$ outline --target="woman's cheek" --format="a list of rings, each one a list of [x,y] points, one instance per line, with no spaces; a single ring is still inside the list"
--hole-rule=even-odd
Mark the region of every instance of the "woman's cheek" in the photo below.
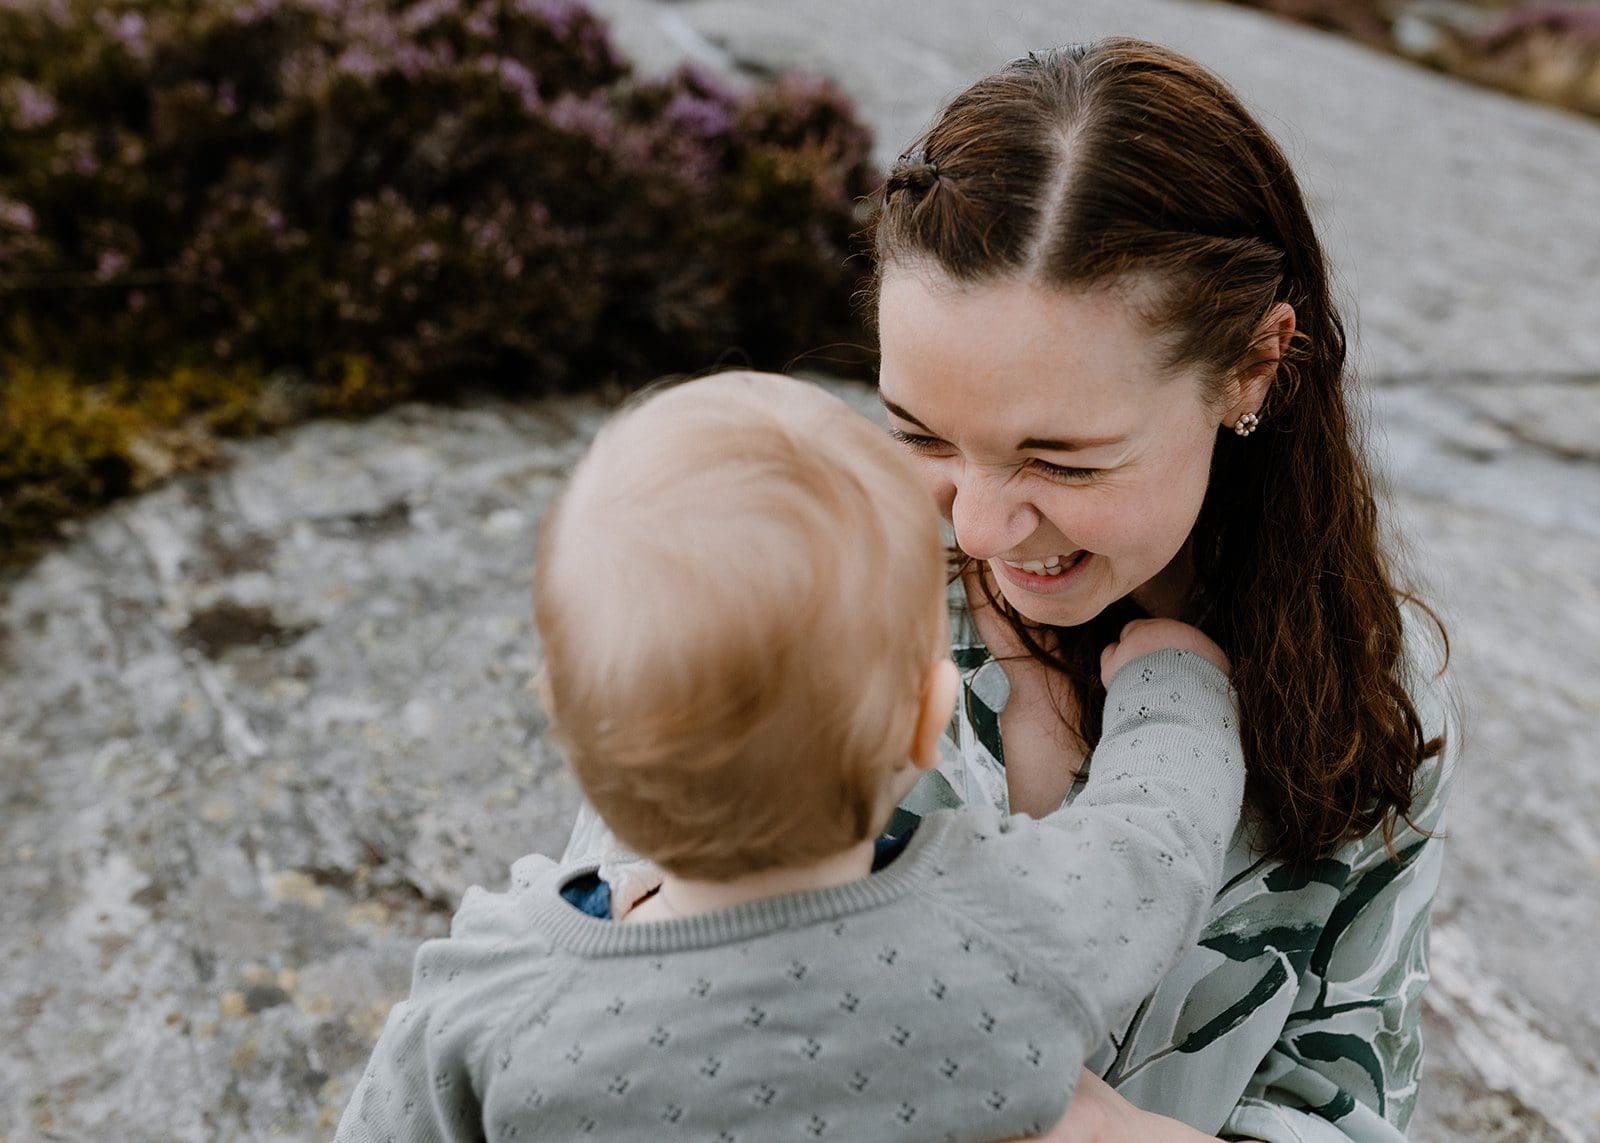
[[[1209,482],[1212,449],[1196,447],[1182,452],[1174,450],[1169,464],[1151,474],[1151,479],[1145,482],[1141,501],[1150,519],[1149,526],[1167,536],[1160,544],[1176,549],[1188,538],[1198,517]]]
[[[1125,573],[1132,575],[1154,575],[1174,557],[1188,539],[1198,514],[1200,499],[1189,500],[1183,493],[1152,482],[1133,489],[1097,508],[1092,522],[1095,543],[1086,536],[1079,542],[1086,547],[1123,563]]]
[[[1071,530],[1063,529],[1067,539],[1088,550],[1102,555],[1113,556],[1141,546],[1141,538],[1148,528],[1147,508],[1139,499],[1120,496],[1092,500],[1086,496],[1080,499],[1069,525]]]

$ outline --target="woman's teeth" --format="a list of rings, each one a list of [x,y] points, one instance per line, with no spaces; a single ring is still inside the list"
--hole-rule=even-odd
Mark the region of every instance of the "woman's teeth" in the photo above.
[[[1039,575],[1054,576],[1061,574],[1064,570],[1062,556],[1056,555],[1042,561],[1028,561],[1024,562],[1002,561],[1015,568]]]

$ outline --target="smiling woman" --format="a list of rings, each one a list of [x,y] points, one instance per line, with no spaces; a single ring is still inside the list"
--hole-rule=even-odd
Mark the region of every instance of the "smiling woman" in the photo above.
[[[1199,941],[1098,1054],[1051,1141],[1240,1139],[1401,1143],[1417,1096],[1429,910],[1440,872],[1442,816],[1457,746],[1430,613],[1398,586],[1380,542],[1377,506],[1347,404],[1344,331],[1330,295],[1327,267],[1295,178],[1278,148],[1218,78],[1178,54],[1135,40],[1110,40],[1028,55],[960,93],[889,175],[877,205],[875,300],[881,347],[880,392],[892,426],[954,532],[959,573],[950,586],[954,656],[965,686],[939,765],[900,803],[897,830],[937,808],[975,802],[1042,817],[1079,797],[1108,716],[1099,660],[1130,618],[1172,616],[1204,629],[1233,663],[1247,774],[1247,817],[1227,851],[1224,880]],[[660,882],[586,814],[574,831],[567,858],[594,860],[622,910]],[[1011,867],[1011,877],[1083,877],[1073,869]]]
[[[1247,388],[1236,380],[1227,388],[1228,409],[1215,408],[1192,368],[1174,371],[1164,363],[1136,309],[1116,288],[1059,294],[1014,281],[966,290],[927,274],[896,274],[883,284],[879,312],[883,357],[880,391],[895,436],[916,455],[946,517],[953,520],[963,553],[988,564],[1010,604],[1036,622],[1069,628],[1086,622],[1127,596],[1153,614],[1175,614],[1188,574],[1187,543],[1207,485],[1216,426],[1260,405],[1270,373],[1259,369]],[[975,409],[972,394],[985,394]]]
[[[1347,407],[1344,338],[1320,244],[1283,154],[1218,78],[1178,54],[1135,40],[1111,40],[1028,55],[959,94],[889,174],[876,222],[880,390],[893,436],[909,450],[953,531],[961,570],[952,590],[955,655],[968,684],[944,765],[906,800],[907,814],[974,799],[1039,816],[1071,800],[1092,763],[1106,697],[1096,678],[1100,653],[1130,617],[1167,616],[1200,625],[1232,658],[1248,769],[1247,821],[1232,842],[1225,883],[1200,942],[1091,1065],[1107,1082],[1087,1082],[1055,1138],[1346,1140],[1399,1143],[1416,1100],[1428,913],[1442,857],[1437,837],[1455,749],[1447,699],[1427,637],[1438,628],[1389,573],[1372,486]]]

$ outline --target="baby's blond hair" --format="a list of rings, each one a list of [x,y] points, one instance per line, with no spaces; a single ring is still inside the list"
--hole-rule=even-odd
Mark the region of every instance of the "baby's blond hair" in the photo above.
[[[648,394],[605,425],[543,525],[535,581],[536,620],[545,655],[545,699],[553,730],[590,802],[621,841],[679,876],[714,879],[819,860],[876,834],[885,825],[885,774],[911,744],[922,688],[946,640],[944,561],[937,514],[907,458],[867,419],[813,384],[767,374],[725,373]]]

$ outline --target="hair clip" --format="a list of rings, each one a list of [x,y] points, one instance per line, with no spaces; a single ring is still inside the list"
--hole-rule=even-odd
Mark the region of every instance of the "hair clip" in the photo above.
[[[940,177],[937,165],[928,159],[925,150],[919,148],[901,155],[891,169],[886,185],[886,193],[890,195],[901,189],[911,189],[920,195],[927,192],[938,182]]]

